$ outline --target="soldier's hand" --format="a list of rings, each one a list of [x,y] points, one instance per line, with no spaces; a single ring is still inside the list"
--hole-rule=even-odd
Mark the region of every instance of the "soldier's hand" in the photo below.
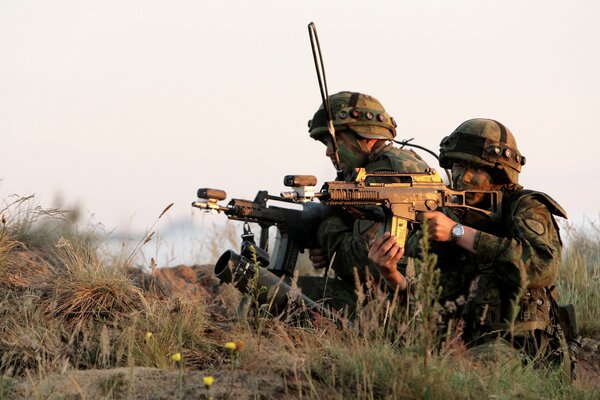
[[[329,261],[327,256],[325,252],[322,248],[312,248],[314,249],[309,249],[309,258],[313,264],[313,267],[317,269],[321,269],[327,267],[329,263]]]
[[[432,212],[426,212],[421,215],[427,219],[428,231],[431,238],[437,241],[451,241],[451,230],[457,223],[441,212],[434,211]],[[456,244],[461,247],[472,253],[476,253],[475,247],[475,241],[478,231],[478,230],[468,226],[463,226],[464,232],[462,236],[458,240]]]
[[[427,219],[428,232],[431,238],[436,241],[451,241],[451,231],[455,224],[457,223],[442,213],[437,211],[432,211],[430,212],[425,212],[421,215]]]
[[[388,284],[393,290],[398,286],[400,290],[404,290],[407,285],[405,278],[400,273],[397,269],[397,264],[404,255],[404,248],[401,248],[397,243],[395,237],[391,236],[389,232],[387,232],[372,242],[369,251],[368,258],[378,269]]]

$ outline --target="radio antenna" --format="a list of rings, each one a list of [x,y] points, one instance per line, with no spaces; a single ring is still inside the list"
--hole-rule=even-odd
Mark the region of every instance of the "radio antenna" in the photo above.
[[[340,171],[340,165],[338,148],[329,98],[326,80],[325,70],[319,42],[315,23],[311,21],[308,25],[308,29],[315,66],[322,100],[326,114],[329,133],[330,135],[335,156],[335,166],[338,171]]]

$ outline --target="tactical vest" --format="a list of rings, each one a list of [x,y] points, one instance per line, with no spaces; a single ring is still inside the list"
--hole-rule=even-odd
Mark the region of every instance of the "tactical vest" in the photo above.
[[[555,312],[552,308],[555,302],[552,296],[552,288],[526,288],[522,296],[518,301],[518,311],[516,315],[513,314],[515,309],[503,288],[499,287],[496,277],[491,274],[484,273],[476,277],[472,282],[467,309],[467,335],[472,339],[495,332],[501,332],[512,331],[514,336],[528,335],[535,330],[541,330],[553,336],[557,324],[550,315]],[[559,227],[554,216],[566,218],[566,214],[560,205],[549,196],[543,193],[531,190],[515,190],[504,195],[501,228],[502,232],[509,232],[514,223],[515,215],[522,201],[527,198],[534,198],[547,207],[551,215],[555,229],[559,234]],[[506,323],[514,319],[514,324]]]
[[[466,341],[473,345],[485,342],[498,337],[510,338],[514,345],[533,357],[538,362],[562,367],[567,377],[574,380],[576,359],[572,350],[571,342],[577,344],[577,336],[574,311],[573,306],[559,306],[555,300],[554,287],[528,287],[518,301],[518,309],[508,302],[505,293],[502,293],[497,280],[493,275],[483,273],[473,280],[469,297],[465,311],[465,329],[464,333]],[[503,201],[502,220],[502,232],[510,232],[510,228],[514,223],[515,214],[523,200],[532,197],[547,207],[560,241],[559,227],[554,216],[567,217],[564,209],[549,196],[543,193],[530,190],[517,190],[505,194]]]

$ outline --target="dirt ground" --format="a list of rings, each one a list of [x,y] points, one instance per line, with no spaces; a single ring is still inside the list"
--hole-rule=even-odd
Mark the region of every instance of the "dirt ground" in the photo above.
[[[306,392],[307,388],[287,386],[281,377],[236,370],[214,371],[185,371],[181,376],[178,370],[169,370],[149,368],[118,368],[105,370],[70,371],[64,374],[50,375],[40,381],[29,379],[25,379],[15,384],[12,398],[77,399],[119,399],[123,398],[148,399],[207,399],[211,396],[216,399],[247,399],[262,398],[266,399],[297,398],[298,389]],[[212,376],[215,380],[209,392],[204,386],[203,381],[204,376]]]
[[[600,388],[600,340],[589,338],[582,338],[582,349],[577,366],[578,383],[585,386],[592,387],[596,387]]]
[[[215,399],[275,399],[300,398],[311,390],[301,379],[286,382],[282,377],[258,371],[251,372],[235,369],[184,371],[182,375],[178,370],[171,370],[148,368],[117,368],[104,370],[70,371],[63,374],[49,375],[40,380],[31,377],[12,381],[12,392],[8,398],[79,399],[119,399],[123,398],[148,399],[208,399],[210,395]],[[578,366],[579,379],[575,384],[586,387],[600,387],[600,341],[586,338],[584,342],[584,351]],[[207,376],[214,377],[214,383],[209,391],[204,386],[202,379]]]

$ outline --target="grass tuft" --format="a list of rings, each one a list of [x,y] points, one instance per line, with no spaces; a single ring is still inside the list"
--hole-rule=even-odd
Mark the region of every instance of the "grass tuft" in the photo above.
[[[130,277],[122,265],[107,265],[98,257],[96,244],[88,239],[71,241],[61,238],[56,246],[55,257],[60,267],[56,270],[50,291],[46,309],[48,314],[63,321],[72,327],[79,326],[91,319],[110,322],[121,318],[125,318],[133,313],[147,308],[147,303],[141,290],[134,286]]]
[[[557,285],[559,296],[559,302],[563,304],[575,304],[577,319],[580,334],[600,338],[600,226],[591,221],[581,226],[566,225],[566,232],[565,237],[567,244],[563,256],[563,264],[557,280]]]

